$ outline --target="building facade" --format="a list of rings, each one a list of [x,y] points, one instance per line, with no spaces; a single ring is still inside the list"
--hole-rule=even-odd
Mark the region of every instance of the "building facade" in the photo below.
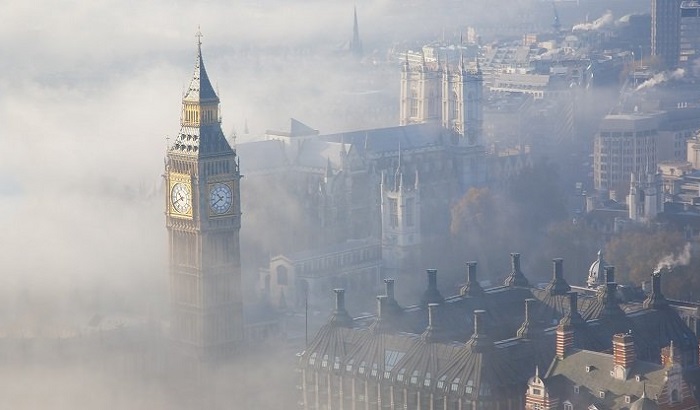
[[[599,131],[594,138],[594,189],[601,191],[611,191],[626,192],[632,173],[639,175],[656,170],[657,158],[657,146],[659,122],[659,115],[635,114],[613,114],[605,117],[601,123]]]
[[[683,1],[680,6],[679,42],[680,42],[679,66],[685,68],[692,69],[694,60],[700,57],[700,2],[694,1]]]
[[[336,289],[336,305],[329,319],[299,357],[301,406],[305,409],[519,409],[526,408],[528,382],[536,368],[548,369],[553,357],[577,349],[595,351],[598,355],[616,348],[614,335],[632,330],[637,342],[634,358],[663,366],[663,349],[671,344],[675,345],[674,362],[683,366],[686,372],[698,372],[698,342],[696,337],[665,299],[660,288],[660,275],[652,276],[652,291],[643,303],[621,303],[618,297],[613,268],[606,269],[606,283],[592,296],[575,293],[564,278],[562,259],[555,259],[552,280],[543,287],[532,287],[520,268],[519,254],[512,254],[512,272],[508,273],[503,286],[487,289],[482,288],[477,279],[475,262],[467,263],[467,281],[458,295],[444,298],[438,290],[436,270],[427,271],[428,284],[418,305],[403,307],[396,301],[393,281],[388,281],[385,295],[379,296],[376,316],[351,317],[345,307],[344,290]],[[538,409],[544,404],[556,406],[554,399],[529,406]]]
[[[407,56],[406,61],[402,64],[400,98],[400,124],[404,125],[420,123],[429,123],[440,124],[445,128],[455,131],[460,136],[459,145],[464,146],[475,146],[481,144],[483,116],[483,82],[482,73],[477,63],[474,68],[468,68],[462,58],[457,67],[451,67],[446,61],[443,65],[438,58],[435,63],[428,64],[424,56],[419,64],[411,64]]]
[[[181,126],[179,134],[168,148],[165,162],[166,218],[169,246],[171,321],[171,337],[186,354],[202,359],[211,359],[225,355],[237,347],[244,339],[239,234],[241,223],[240,198],[240,172],[236,154],[227,141],[221,129],[218,98],[207,75],[201,53],[201,41],[198,41],[194,73],[182,102]]]
[[[680,49],[680,24],[681,4],[682,0],[652,0],[651,5],[651,55],[657,57],[663,68],[670,69],[677,67],[679,63]]]

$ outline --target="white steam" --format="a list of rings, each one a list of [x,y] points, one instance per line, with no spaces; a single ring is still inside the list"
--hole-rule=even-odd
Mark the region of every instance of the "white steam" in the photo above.
[[[691,247],[690,243],[686,243],[686,244],[682,251],[676,255],[672,254],[669,254],[665,256],[658,262],[656,267],[655,272],[659,272],[663,269],[669,270],[674,268],[678,266],[684,266],[689,264],[691,256]]]
[[[573,26],[572,30],[573,32],[588,31],[597,31],[606,28],[610,26],[614,23],[613,13],[608,9],[601,17],[589,23],[584,23],[578,24]]]
[[[638,86],[634,91],[639,91],[644,89],[653,87],[661,83],[671,80],[676,80],[682,78],[685,74],[685,69],[679,68],[673,71],[666,71],[659,73],[655,75],[651,78]]]

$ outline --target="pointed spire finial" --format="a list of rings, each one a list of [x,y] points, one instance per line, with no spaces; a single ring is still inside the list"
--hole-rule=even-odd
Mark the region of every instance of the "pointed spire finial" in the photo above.
[[[201,50],[202,41],[201,40],[203,36],[202,31],[201,33],[201,28],[198,24],[198,28],[196,33],[195,36],[197,39],[197,44],[200,50]]]

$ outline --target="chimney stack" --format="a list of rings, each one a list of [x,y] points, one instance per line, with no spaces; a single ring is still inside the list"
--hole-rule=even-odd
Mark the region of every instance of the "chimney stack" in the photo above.
[[[585,325],[585,321],[578,311],[578,293],[574,291],[570,291],[567,293],[568,301],[568,311],[565,312],[564,315],[560,321],[560,324],[564,324],[573,326],[573,328],[577,328],[582,325]]]
[[[460,290],[460,294],[463,296],[478,296],[483,294],[483,290],[478,282],[477,277],[477,262],[471,261],[467,263],[467,281],[465,285]]]
[[[616,379],[622,380],[626,380],[634,363],[636,358],[635,349],[633,338],[631,333],[621,333],[613,335],[613,351],[614,367],[613,374]]]
[[[525,317],[524,321],[521,326],[516,333],[517,337],[528,339],[532,339],[537,336],[541,334],[542,326],[538,326],[538,323],[534,322],[534,317],[533,310],[535,306],[536,299],[530,298],[525,300]]]
[[[394,279],[389,278],[384,280],[385,283],[386,295],[387,298],[385,306],[385,315],[393,319],[403,313],[403,309],[398,303],[395,298],[395,283]]]
[[[570,286],[568,284],[565,280],[563,276],[563,259],[557,258],[553,260],[553,277],[551,282],[547,285],[546,290],[548,290],[551,295],[561,295],[565,294],[571,290]]]
[[[377,316],[374,322],[369,328],[374,332],[382,332],[388,330],[390,325],[389,320],[387,317],[387,299],[388,299],[386,295],[377,296]]]
[[[504,282],[504,286],[520,286],[525,287],[529,286],[529,282],[522,272],[520,266],[520,253],[511,253],[511,265],[512,267],[511,272]]]
[[[427,342],[435,342],[438,338],[438,334],[440,330],[439,326],[438,311],[439,304],[434,303],[430,303],[428,306],[428,325],[426,329],[422,335],[423,340]]]
[[[668,306],[668,303],[663,294],[661,290],[661,271],[652,273],[651,278],[651,292],[648,296],[646,300],[644,301],[643,306],[648,309],[660,309]]]
[[[386,294],[389,300],[394,300],[395,298],[394,283],[394,279],[390,278],[388,278],[384,280],[385,284]]]
[[[444,297],[442,296],[437,288],[437,269],[427,269],[428,287],[424,293],[421,301],[423,306],[426,306],[430,303],[436,303],[440,304],[444,302]]]
[[[474,310],[474,332],[467,343],[475,352],[482,352],[493,346],[493,342],[489,337],[485,329],[486,325],[484,322],[486,311],[482,310]]]
[[[606,283],[611,283],[615,282],[615,267],[613,266],[605,266],[604,268],[606,279]]]
[[[349,315],[345,308],[345,300],[344,296],[345,290],[340,288],[334,289],[335,295],[335,308],[330,318],[329,323],[342,327],[352,327],[353,320]]]
[[[560,323],[556,329],[556,344],[555,349],[557,358],[564,359],[568,354],[574,345],[574,329],[570,324]]]

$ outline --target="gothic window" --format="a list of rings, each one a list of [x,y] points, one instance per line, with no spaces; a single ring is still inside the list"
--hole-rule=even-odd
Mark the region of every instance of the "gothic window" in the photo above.
[[[284,286],[288,285],[288,272],[286,267],[281,265],[277,267],[277,281],[278,285],[282,285]]]
[[[411,108],[411,117],[418,117],[418,107],[419,103],[417,90],[413,89],[411,91],[411,98],[410,102]]]
[[[460,118],[459,114],[459,110],[460,102],[457,92],[453,92],[453,103],[452,110],[453,108],[452,117],[454,120],[458,120]]]
[[[414,226],[414,198],[408,198],[406,201],[405,213],[406,225],[410,227]]]
[[[391,198],[389,200],[389,209],[390,225],[393,229],[394,228],[398,227],[399,223],[398,208],[398,203],[397,199]]]

